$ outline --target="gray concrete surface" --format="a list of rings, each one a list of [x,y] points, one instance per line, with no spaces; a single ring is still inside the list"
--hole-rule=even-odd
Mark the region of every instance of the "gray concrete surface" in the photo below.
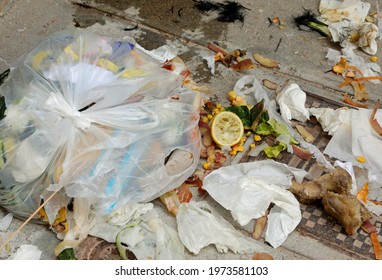
[[[5,11],[0,17],[0,72],[4,71],[12,62],[54,31],[66,29],[74,26],[87,29],[97,33],[117,37],[133,36],[144,48],[152,49],[165,44],[174,44],[178,47],[180,55],[192,72],[195,81],[210,88],[212,96],[222,99],[243,74],[252,74],[260,79],[267,78],[279,84],[289,79],[297,82],[303,89],[341,103],[342,89],[337,88],[342,78],[327,72],[330,68],[325,57],[328,47],[339,49],[337,45],[313,32],[304,32],[297,29],[293,22],[293,17],[302,13],[305,9],[318,10],[319,0],[288,1],[266,0],[240,0],[239,2],[248,9],[243,23],[223,23],[216,21],[214,14],[207,16],[194,9],[192,0],[145,1],[139,0],[124,1],[90,0],[16,0],[12,1],[0,1],[0,11]],[[217,65],[215,76],[211,74],[202,56],[211,54],[207,47],[207,41],[216,41],[228,49],[246,49],[249,54],[257,51],[280,62],[280,69],[275,70],[266,68],[256,64],[254,69],[242,72],[235,72],[221,65]],[[283,246],[273,251],[276,259],[352,259],[352,257],[338,249],[323,246],[318,240],[293,232]],[[54,259],[53,250],[58,241],[53,233],[43,225],[28,224],[9,245],[8,250],[0,251],[0,259],[6,259],[13,250],[23,243],[36,244],[43,252],[42,259]],[[211,248],[202,251],[200,255],[187,257],[200,259],[223,258],[237,258],[238,256],[229,254],[225,255],[218,254]],[[15,218],[8,232],[0,232],[0,243],[22,223]],[[372,100],[380,96],[380,85],[367,85]],[[276,25],[269,26],[268,18],[279,17],[286,25],[281,29]],[[130,31],[124,30],[138,23],[138,29]],[[381,41],[377,41],[379,48],[377,56],[381,57]],[[372,5],[371,10],[375,10],[375,1],[369,1]],[[367,55],[358,53],[368,59]],[[281,39],[280,46],[276,48]]]

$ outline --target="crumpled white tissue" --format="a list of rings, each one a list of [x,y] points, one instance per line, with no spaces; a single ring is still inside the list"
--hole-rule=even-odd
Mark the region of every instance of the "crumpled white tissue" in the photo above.
[[[38,249],[38,247],[34,245],[24,244],[19,247],[16,252],[11,255],[8,259],[9,260],[40,260],[42,252],[42,251]]]
[[[345,162],[350,162],[355,166],[359,166],[368,170],[369,186],[369,193],[373,193],[373,198],[380,200],[382,199],[382,162],[381,158],[382,152],[382,138],[375,133],[370,124],[369,120],[372,110],[370,109],[361,109],[357,110],[349,108],[349,117],[339,126],[324,151],[325,154]],[[382,123],[382,110],[378,109],[376,114],[376,118],[379,123]],[[356,160],[357,156],[362,156],[366,159],[365,163],[361,163]]]
[[[113,212],[107,216],[100,219],[96,219],[92,221],[92,225],[89,234],[103,239],[111,243],[115,243],[117,234],[121,231],[120,238],[121,242],[127,245],[128,249],[132,251],[138,260],[144,260],[155,259],[159,260],[184,259],[184,247],[175,229],[165,223],[151,203],[144,204],[136,203],[129,203]],[[131,227],[126,228],[127,225],[131,225]]]
[[[349,64],[354,66],[362,72],[363,76],[376,76],[380,74],[381,70],[380,66],[376,63],[369,62],[365,62],[363,57],[359,55],[355,54],[353,48],[349,47],[346,47],[339,51],[329,48],[328,52],[326,56],[330,65],[334,65],[340,61],[341,56],[344,56]],[[376,80],[369,81],[375,84],[381,83],[377,80]]]
[[[320,124],[324,132],[326,132],[330,135],[333,135],[340,125],[347,119],[347,115],[349,114],[348,108],[344,107],[338,108],[339,109],[325,108],[318,108],[311,107],[309,110],[310,114],[314,116]]]
[[[369,11],[371,4],[362,2],[359,0],[321,0],[319,6],[320,17],[323,22],[327,24],[338,22],[344,19],[351,21],[357,24],[363,23]]]
[[[306,98],[306,94],[297,84],[293,83],[288,85],[277,95],[276,100],[280,108],[281,114],[286,121],[290,122],[291,118],[297,120],[303,123],[309,119],[310,115],[308,110],[305,106]]]
[[[1,215],[0,222],[0,231],[6,231],[10,225],[13,219],[13,214],[11,213],[9,213],[3,217]]]
[[[245,236],[237,230],[226,220],[210,205],[205,201],[191,201],[188,203],[184,203],[180,204],[176,218],[178,226],[178,230],[179,236],[186,248],[191,252],[195,254],[199,253],[201,249],[209,245],[214,244],[220,253],[224,253],[228,252],[228,249],[236,253],[253,253],[257,251],[261,251],[264,252],[264,249],[259,242],[249,237]]]
[[[270,211],[265,236],[265,240],[275,248],[279,247],[286,239],[299,223],[301,219],[301,214],[299,203],[292,193],[287,190],[291,185],[291,180],[294,176],[297,182],[301,182],[307,174],[306,171],[288,166],[271,160],[242,163],[221,168],[210,173],[204,180],[203,187],[214,200],[230,211],[233,217],[240,225],[245,226],[253,219],[263,216],[271,203],[275,204]]]
[[[327,24],[333,40],[335,42],[339,42],[342,48],[349,47],[355,49],[359,47],[368,54],[375,55],[377,51],[377,44],[376,39],[379,33],[378,26],[372,23],[366,22],[365,20],[371,5],[368,3],[363,2],[359,0],[346,0],[342,1],[336,0],[321,0],[319,8],[320,14],[320,20]],[[357,41],[353,39],[357,37]]]

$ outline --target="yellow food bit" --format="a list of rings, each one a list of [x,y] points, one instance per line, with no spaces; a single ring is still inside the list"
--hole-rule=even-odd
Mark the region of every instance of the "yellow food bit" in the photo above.
[[[207,123],[209,119],[207,118],[209,117],[203,116],[201,119],[202,121]]]
[[[207,116],[208,120],[210,120],[214,117],[210,114]]]
[[[212,110],[212,114],[215,115],[219,113],[221,111],[219,109],[215,108]]]
[[[244,151],[244,147],[240,145],[240,146],[237,147],[237,151],[239,152],[243,152]]]
[[[250,147],[251,149],[257,146],[255,145],[257,144],[252,143],[251,145],[250,143]]]
[[[203,168],[206,169],[210,169],[211,167],[211,163],[207,162],[203,162]]]
[[[237,151],[235,150],[231,150],[230,153],[231,156],[235,156],[237,153]]]
[[[241,100],[242,102],[242,97],[238,96],[235,98],[235,100],[240,102]]]
[[[229,97],[230,102],[231,101],[235,100],[236,96],[236,92],[235,91],[231,91],[228,93]]]
[[[254,141],[256,141],[257,142],[262,140],[262,137],[258,135],[255,135],[254,137]]]
[[[379,61],[378,60],[378,57],[376,56],[371,56],[370,59],[370,61],[375,62]]]
[[[217,103],[216,106],[217,109],[220,109],[222,107],[221,104]]]
[[[251,131],[248,131],[246,134],[247,138],[248,137],[251,135]]]
[[[358,156],[356,159],[357,161],[361,163],[365,163],[366,161],[366,159],[362,156]]]
[[[244,127],[242,122],[240,118],[235,114],[231,112],[227,111],[223,111],[216,115],[212,122],[211,127],[211,134],[212,138],[217,145],[222,146],[227,145],[231,147],[239,143],[244,133]]]

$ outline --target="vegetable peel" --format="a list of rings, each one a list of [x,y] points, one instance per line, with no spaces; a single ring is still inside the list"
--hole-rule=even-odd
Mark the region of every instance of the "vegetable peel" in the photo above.
[[[380,100],[378,99],[375,105],[371,115],[370,116],[370,124],[375,132],[380,136],[382,137],[382,128],[380,124],[378,122],[375,117],[375,115],[379,106]]]

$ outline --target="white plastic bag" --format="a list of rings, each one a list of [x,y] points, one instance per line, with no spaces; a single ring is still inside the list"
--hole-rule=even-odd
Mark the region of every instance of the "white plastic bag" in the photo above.
[[[56,33],[39,44],[35,49],[18,60],[17,64],[12,67],[9,77],[0,88],[0,95],[5,97],[5,115],[0,122],[0,135],[2,160],[0,167],[0,205],[20,216],[29,216],[40,204],[43,192],[59,190],[69,198],[76,197],[92,199],[91,211],[105,214],[128,202],[147,202],[178,186],[193,173],[199,158],[199,134],[198,130],[199,110],[201,102],[199,94],[185,89],[182,85],[185,78],[182,71],[169,71],[171,64],[166,65],[153,58],[131,39],[123,41],[75,29]],[[191,160],[185,170],[169,174],[165,164],[174,151],[186,151]]]

